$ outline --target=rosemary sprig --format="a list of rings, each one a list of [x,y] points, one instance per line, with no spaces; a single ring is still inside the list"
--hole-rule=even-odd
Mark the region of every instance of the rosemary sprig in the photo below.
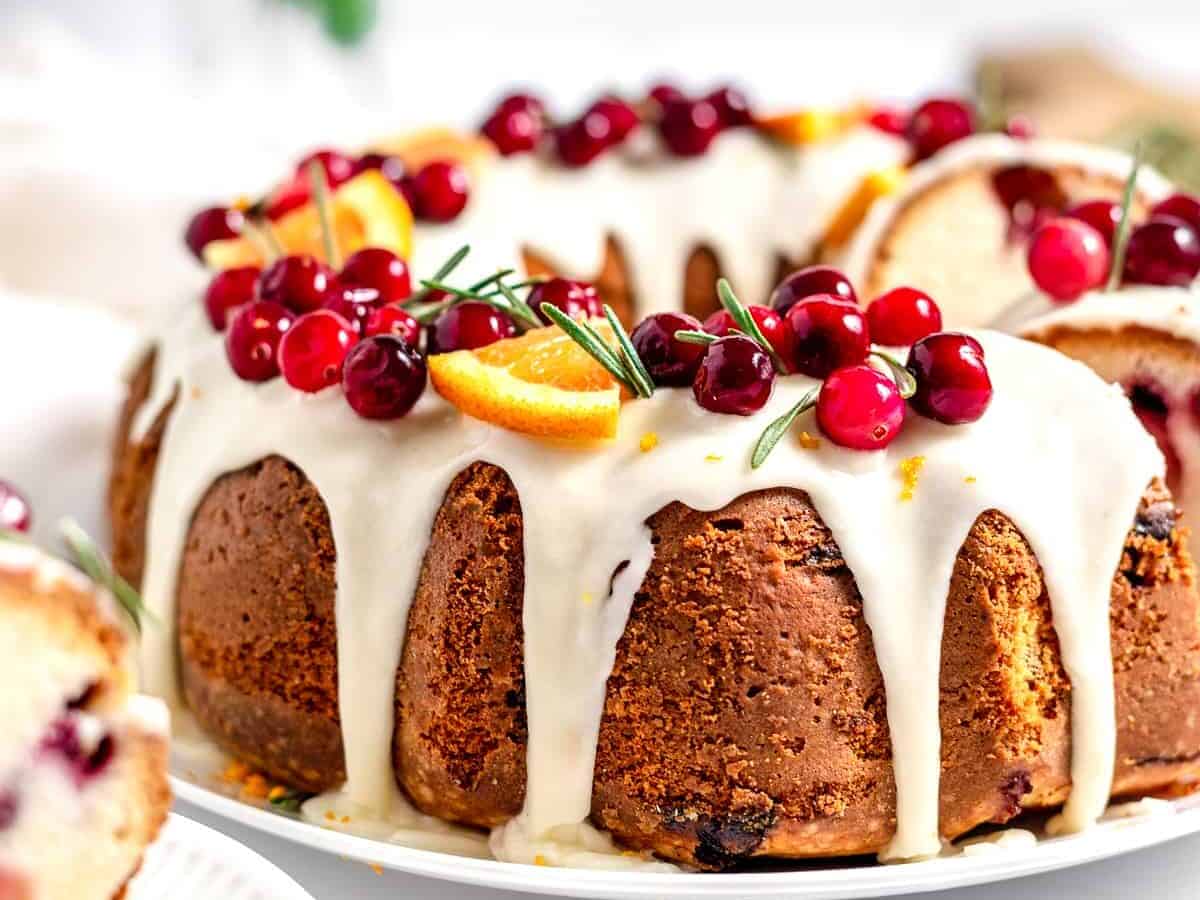
[[[153,620],[140,595],[133,587],[113,570],[109,562],[84,530],[73,519],[64,519],[60,524],[60,533],[75,562],[87,577],[99,586],[107,589],[121,605],[129,616],[137,632],[141,633],[143,620]]]
[[[770,423],[763,432],[755,446],[751,460],[752,468],[756,469],[760,467],[799,416],[816,405],[819,389],[815,386],[805,394],[800,401],[781,416]]]
[[[269,802],[272,807],[281,811],[295,813],[299,811],[303,803],[314,796],[314,794],[293,789],[288,789],[283,792],[270,797]]]
[[[628,334],[613,310],[608,304],[604,304],[602,308],[605,316],[616,337],[625,366],[639,388],[638,392],[639,396],[648,398],[654,393],[654,381],[636,351]]]
[[[716,284],[718,297],[722,305],[730,314],[739,330],[760,345],[770,358],[777,372],[786,373],[786,366],[774,348],[765,337],[750,312],[737,298],[727,280],[721,277]]]
[[[0,542],[6,541],[25,544],[30,543],[30,539],[22,532],[15,529],[0,528]]]
[[[622,359],[587,320],[574,320],[550,303],[542,303],[541,310],[553,323],[557,325],[616,379],[620,383],[636,396],[651,396],[642,392]]]
[[[917,392],[917,380],[910,370],[889,354],[879,350],[873,350],[870,354],[883,361],[887,365],[896,384],[902,399],[908,400]]]
[[[678,330],[674,334],[674,338],[680,342],[707,346],[719,339],[716,335],[711,334],[707,332],[690,330]]]
[[[523,299],[519,298],[513,290],[500,279],[496,284],[497,289],[508,305],[507,311],[518,319],[528,328],[534,328],[541,327],[544,323],[528,305]],[[494,302],[496,298],[492,294],[484,302]]]
[[[308,176],[318,213],[322,232],[322,238],[327,264],[336,269],[341,267],[341,263],[330,205],[330,190],[324,167],[319,160],[313,159],[308,165]]]
[[[1140,141],[1134,149],[1131,170],[1124,187],[1121,204],[1121,216],[1114,239],[1112,262],[1105,290],[1110,293],[1120,286],[1131,228],[1131,215],[1138,174],[1143,161],[1143,146]]]
[[[463,245],[450,256],[438,269],[430,280],[434,282],[441,282],[449,276],[466,257],[470,251],[470,245]],[[414,307],[418,307],[426,301],[431,291],[425,288],[415,293],[401,305],[411,314]]]
[[[542,326],[542,322],[530,308],[502,281],[496,282],[496,291],[484,293],[472,287],[458,288],[440,281],[424,280],[421,283],[426,289],[443,292],[451,296],[446,300],[407,309],[420,321],[428,323],[446,308],[461,300],[473,300],[486,303],[512,316],[525,328],[534,328]],[[489,277],[486,283],[491,283],[494,277]]]

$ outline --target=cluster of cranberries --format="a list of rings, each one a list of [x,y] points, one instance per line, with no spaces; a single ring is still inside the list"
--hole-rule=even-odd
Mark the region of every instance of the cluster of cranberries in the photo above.
[[[1059,302],[1071,302],[1086,292],[1100,287],[1108,280],[1116,249],[1114,245],[1122,217],[1121,204],[1107,200],[1092,200],[1069,207],[1059,216],[1049,220],[1035,231],[1028,247],[1028,266],[1031,276],[1042,291]],[[1130,229],[1121,276],[1123,283],[1170,286],[1188,286],[1200,273],[1200,198],[1185,194],[1174,194],[1152,207],[1146,220]]]
[[[974,134],[978,128],[978,113],[970,102],[955,97],[935,97],[925,101],[909,112],[893,107],[877,107],[868,118],[869,124],[881,131],[908,140],[915,161],[924,160],[950,144]],[[1008,136],[1019,139],[1028,139],[1034,136],[1034,127],[1026,116],[1015,115],[1006,122],[1003,130]]]
[[[851,284],[837,269],[816,265],[793,273],[774,289],[769,306],[747,307],[772,352],[736,329],[732,315],[722,309],[702,323],[683,313],[661,313],[648,317],[632,332],[631,341],[656,385],[691,385],[698,404],[713,412],[748,415],[762,408],[770,397],[776,376],[794,372],[823,380],[816,404],[817,420],[829,439],[842,446],[863,450],[884,448],[899,432],[907,408],[896,382],[868,364],[873,342],[891,346],[911,345],[906,367],[916,380],[917,390],[909,402],[918,413],[949,425],[977,421],[990,403],[992,387],[980,344],[969,336],[941,331],[941,312],[931,298],[916,289],[901,287],[880,296],[863,311]],[[679,340],[678,331],[703,331],[718,338],[706,345]]]
[[[481,131],[505,156],[536,151],[545,143],[550,143],[558,160],[568,167],[579,167],[589,164],[607,151],[621,144],[644,122],[654,124],[665,147],[675,156],[688,157],[703,155],[717,136],[725,130],[750,125],[753,119],[746,97],[734,87],[723,86],[701,97],[690,97],[671,84],[659,84],[651,89],[645,99],[634,104],[614,95],[605,95],[590,104],[579,118],[560,123],[551,122],[541,99],[524,93],[511,94],[501,100],[482,125]]]

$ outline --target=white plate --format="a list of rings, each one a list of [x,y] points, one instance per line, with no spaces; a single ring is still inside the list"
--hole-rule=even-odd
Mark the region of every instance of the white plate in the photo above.
[[[127,900],[210,900],[218,897],[222,900],[314,900],[297,883],[270,862],[236,841],[210,828],[173,813],[156,841],[148,850],[141,869],[129,886]]]

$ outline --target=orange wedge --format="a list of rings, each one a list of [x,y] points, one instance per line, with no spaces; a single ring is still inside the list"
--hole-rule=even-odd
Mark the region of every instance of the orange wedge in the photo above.
[[[429,162],[442,159],[455,160],[467,166],[472,176],[478,177],[488,160],[496,156],[496,151],[490,141],[478,135],[441,127],[433,127],[373,142],[370,150],[399,157],[408,171],[414,172]]]
[[[836,249],[844,246],[865,219],[875,201],[883,197],[898,192],[907,178],[907,170],[902,166],[894,166],[867,173],[836,213],[827,226],[823,239],[823,246],[827,249]]]
[[[755,126],[762,131],[787,144],[799,146],[830,139],[845,132],[863,119],[861,107],[851,107],[846,109],[829,109],[813,108],[760,117],[755,120]]]
[[[620,387],[610,374],[557,326],[534,329],[519,337],[503,340],[476,350],[466,350],[431,356],[428,361],[431,380],[440,394],[466,414],[511,430],[541,437],[574,440],[610,439],[616,436],[621,396]],[[593,320],[594,327],[615,347],[612,331],[604,320]]]
[[[411,252],[413,216],[403,197],[381,173],[370,169],[345,182],[333,192],[331,199],[333,225],[340,253],[344,257],[366,246],[384,247],[407,259]],[[325,257],[320,218],[315,203],[309,202],[287,214],[272,224],[272,231],[285,253],[309,253],[324,261]],[[210,242],[204,249],[205,263],[213,268],[222,270],[238,266],[264,264],[265,256],[261,240],[245,236],[228,240]]]

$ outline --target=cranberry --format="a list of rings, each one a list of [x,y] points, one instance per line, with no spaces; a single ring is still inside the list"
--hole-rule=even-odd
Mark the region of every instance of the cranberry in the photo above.
[[[469,190],[467,171],[457,162],[446,160],[429,162],[418,171],[412,182],[416,203],[415,212],[418,217],[434,222],[448,222],[457,217],[466,206]]]
[[[669,103],[686,99],[684,92],[674,85],[666,82],[660,82],[651,87],[647,95],[650,99],[659,105],[664,106]]]
[[[104,735],[93,749],[85,749],[80,741],[78,729],[73,719],[68,715],[63,715],[53,722],[40,744],[41,753],[58,756],[70,767],[78,784],[101,773],[112,760],[115,748],[115,741],[111,735]]]
[[[332,294],[336,278],[330,268],[309,254],[284,256],[269,265],[260,275],[258,283],[258,298],[281,304],[299,314],[320,308]]]
[[[1005,134],[1012,138],[1019,140],[1029,140],[1036,136],[1036,128],[1033,122],[1029,117],[1022,114],[1015,114],[1006,121],[1004,130]]]
[[[899,137],[904,136],[908,127],[909,117],[906,111],[893,107],[882,106],[874,109],[868,118],[868,123],[876,129],[882,132]]]
[[[716,107],[709,100],[678,100],[665,103],[659,125],[659,131],[670,152],[677,156],[692,157],[704,154],[722,129],[722,123]]]
[[[586,115],[599,115],[608,119],[612,143],[618,143],[622,141],[640,125],[640,118],[636,110],[629,104],[615,96],[607,96],[598,100],[590,106]]]
[[[1102,235],[1095,229],[1082,220],[1062,217],[1054,219],[1041,227],[1035,233],[1028,249],[1028,265],[1031,276],[1040,289],[1056,300],[1066,302],[1074,301],[1082,294],[1103,284],[1108,275],[1111,263],[1110,253]]]
[[[793,333],[783,317],[776,311],[770,307],[751,305],[748,309],[764,337],[784,362],[790,364],[793,354]],[[710,315],[703,323],[703,330],[719,337],[725,336],[737,328],[731,314],[727,310],[721,309]]]
[[[857,295],[849,280],[838,270],[830,266],[814,265],[796,271],[788,275],[774,290],[770,298],[770,305],[783,316],[798,302],[807,297],[819,294],[827,294],[857,304]]]
[[[6,482],[0,480],[0,531],[9,530],[28,532],[30,528],[32,519],[31,508],[24,496],[14,487]]]
[[[307,154],[296,166],[296,176],[303,179],[307,182],[309,164],[314,161],[318,161],[323,168],[328,186],[332,189],[337,187],[349,179],[355,174],[356,164],[354,160],[342,153],[333,149],[323,148]]]
[[[306,173],[299,173],[294,175],[274,190],[266,200],[265,213],[268,219],[275,221],[296,209],[308,203],[311,198],[311,192]]]
[[[299,316],[285,334],[278,348],[279,366],[286,382],[292,387],[305,392],[314,393],[340,381],[343,361],[356,340],[354,325],[332,310],[322,309]]]
[[[1150,212],[1151,217],[1156,217],[1161,215],[1172,216],[1185,222],[1196,231],[1200,233],[1200,198],[1188,194],[1176,193],[1155,205]]]
[[[824,378],[836,369],[864,362],[870,350],[870,339],[866,319],[857,305],[828,294],[809,297],[794,305],[787,313],[786,322],[793,335],[793,350],[792,361],[796,372],[817,378]]]
[[[631,335],[631,341],[638,355],[656,385],[667,386],[682,386],[692,383],[706,349],[703,345],[687,343],[675,339],[675,332],[683,330],[701,331],[704,327],[696,317],[683,313],[665,312],[649,316],[636,326]]]
[[[387,248],[369,247],[357,251],[349,257],[344,264],[338,280],[344,284],[373,288],[378,292],[380,303],[389,303],[407,299],[412,294],[410,273],[406,262]]]
[[[1188,286],[1200,271],[1200,238],[1195,230],[1182,220],[1171,216],[1159,215],[1133,230],[1128,243],[1124,272],[1124,279],[1131,283],[1176,286]]]
[[[739,415],[750,415],[763,407],[771,396],[775,378],[775,369],[767,353],[753,340],[743,335],[730,335],[719,339],[708,346],[693,380],[693,392],[698,405],[712,412]]]
[[[429,353],[441,353],[479,348],[516,335],[516,327],[511,318],[503,312],[482,301],[465,301],[454,305],[441,313],[429,331]]]
[[[507,156],[534,150],[538,146],[545,130],[541,117],[532,113],[525,109],[496,110],[482,125],[481,131],[495,146],[502,155]]]
[[[980,343],[970,336],[952,332],[940,332],[919,340],[910,350],[907,366],[917,380],[917,389],[910,402],[918,413],[940,422],[953,425],[976,421],[985,413],[992,396],[992,386]]]
[[[356,174],[371,170],[379,171],[385,178],[394,183],[405,175],[405,167],[403,161],[398,157],[375,152],[369,152],[362,155],[356,160],[354,170]]]
[[[861,364],[838,369],[828,375],[821,387],[816,406],[816,418],[821,430],[837,445],[855,450],[879,450],[890,444],[900,432],[905,416],[905,405],[896,383],[868,365]]]
[[[416,189],[414,176],[409,175],[405,175],[400,178],[392,182],[396,190],[401,194],[409,208],[415,216],[419,200]]]
[[[606,116],[592,113],[561,127],[555,131],[555,146],[559,160],[564,164],[571,167],[582,167],[592,162],[613,144],[612,123]]]
[[[360,337],[364,335],[371,314],[379,304],[379,294],[373,288],[359,287],[342,287],[326,302],[323,308],[334,312],[350,323],[356,336]]]
[[[12,827],[16,820],[20,805],[15,788],[0,792],[0,833]],[[0,896],[6,896],[4,892],[3,873],[0,873]],[[15,899],[25,895],[19,891],[11,894]]]
[[[525,93],[513,93],[505,97],[497,104],[496,112],[524,111],[540,119],[545,119],[545,106],[541,99],[533,95]]]
[[[258,382],[269,380],[279,374],[277,359],[277,349],[284,334],[291,326],[294,319],[292,312],[280,304],[270,301],[254,301],[240,308],[231,318],[225,340],[226,353],[233,371],[243,380]]]
[[[595,287],[589,283],[556,277],[536,285],[531,289],[527,302],[543,322],[550,325],[550,319],[541,311],[542,303],[549,303],[572,318],[591,318],[603,315],[602,305]]]
[[[867,318],[871,339],[877,343],[893,346],[907,346],[941,329],[942,319],[939,307],[926,293],[910,287],[898,287],[887,292],[876,299],[867,307]]]
[[[364,330],[364,336],[390,335],[402,338],[414,348],[419,347],[421,327],[414,317],[398,304],[389,304],[372,308],[367,318]]]
[[[971,135],[975,129],[973,108],[965,102],[950,98],[934,98],[920,105],[913,113],[908,124],[907,135],[917,160],[924,160],[951,143]]]
[[[716,109],[719,120],[724,128],[742,127],[751,124],[752,116],[748,100],[742,92],[731,86],[726,85],[719,88],[710,93],[705,99]]]
[[[1111,251],[1116,233],[1122,217],[1121,204],[1110,200],[1090,200],[1071,206],[1063,214],[1067,217],[1085,222],[1098,231]]]
[[[1066,205],[1067,199],[1054,172],[1031,166],[1020,165],[1003,168],[995,172],[992,177],[993,189],[1009,213],[1009,240],[1015,243],[1024,243],[1040,226],[1044,224]]]
[[[1169,432],[1170,406],[1163,386],[1152,379],[1141,379],[1124,387],[1133,411],[1145,429],[1155,440],[1165,460],[1167,484],[1173,489],[1178,484],[1181,468],[1181,460]],[[1196,399],[1193,395],[1193,406]]]
[[[403,339],[387,335],[369,337],[354,347],[346,357],[342,374],[343,389],[348,403],[361,417],[369,419],[394,419],[405,415],[414,405],[424,390],[427,378],[426,365],[423,356]]]
[[[210,242],[229,239],[239,236],[244,224],[244,216],[240,210],[224,207],[211,207],[202,210],[194,215],[190,221],[185,232],[185,242],[194,257],[203,262],[203,250]]]
[[[210,322],[215,330],[220,332],[225,330],[228,315],[232,310],[253,300],[256,286],[261,270],[256,266],[245,266],[225,270],[214,276],[205,292],[204,303]]]

